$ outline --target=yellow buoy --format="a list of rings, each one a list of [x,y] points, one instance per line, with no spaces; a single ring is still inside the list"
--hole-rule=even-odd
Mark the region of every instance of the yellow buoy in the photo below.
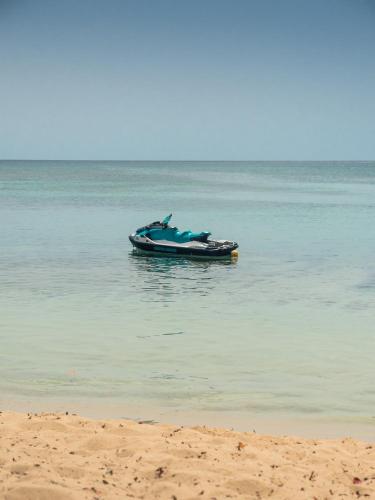
[[[237,250],[232,250],[231,255],[232,258],[238,258],[239,254]]]

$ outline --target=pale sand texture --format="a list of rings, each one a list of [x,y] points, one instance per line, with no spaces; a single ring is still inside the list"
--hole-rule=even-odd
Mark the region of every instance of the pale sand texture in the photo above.
[[[316,441],[296,438],[277,438],[210,428],[183,428],[175,426],[142,424],[123,420],[90,420],[72,415],[48,414],[29,415],[4,412],[0,414],[0,498],[10,500],[26,499],[39,500],[154,498],[171,499],[217,499],[232,498],[255,499],[318,499],[375,498],[375,445],[349,439]]]

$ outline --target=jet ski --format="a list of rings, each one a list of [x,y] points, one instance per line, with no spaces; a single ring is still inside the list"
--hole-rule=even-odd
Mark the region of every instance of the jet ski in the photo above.
[[[173,227],[169,225],[172,215],[171,213],[161,221],[153,222],[145,226],[139,228],[128,237],[136,252],[146,254],[155,254],[169,256],[177,256],[203,258],[211,259],[237,257],[238,255],[237,251],[238,245],[236,242],[224,240],[215,240],[210,238],[211,233],[206,231],[199,232],[185,231],[179,231],[177,227]]]

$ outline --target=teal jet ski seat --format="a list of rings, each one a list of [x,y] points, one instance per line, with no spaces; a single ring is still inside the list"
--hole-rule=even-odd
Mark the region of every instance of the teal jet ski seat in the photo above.
[[[177,243],[184,243],[192,241],[206,241],[208,237],[211,233],[205,231],[199,232],[193,232],[189,230],[181,232],[175,227],[169,227],[164,229],[150,229],[147,235],[150,239],[154,240],[164,240],[171,241]]]
[[[179,243],[186,243],[192,241],[197,241],[206,242],[211,233],[206,231],[198,232],[186,231],[180,232],[177,227],[170,227],[168,224],[173,214],[171,214],[164,218],[162,222],[158,221],[138,229],[137,234],[141,236],[146,236],[154,241],[163,240]]]

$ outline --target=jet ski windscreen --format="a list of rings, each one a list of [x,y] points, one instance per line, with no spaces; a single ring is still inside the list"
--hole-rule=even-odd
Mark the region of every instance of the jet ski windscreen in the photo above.
[[[163,219],[162,223],[166,225],[168,225],[172,217],[172,213],[170,214]]]

